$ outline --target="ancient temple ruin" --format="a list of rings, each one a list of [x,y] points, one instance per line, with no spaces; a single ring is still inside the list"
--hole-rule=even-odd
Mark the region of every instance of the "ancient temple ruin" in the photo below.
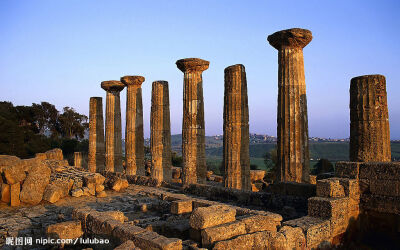
[[[16,207],[0,215],[0,246],[5,245],[6,237],[29,236],[64,239],[99,238],[109,240],[102,247],[110,249],[322,249],[338,247],[343,249],[372,247],[390,249],[400,246],[400,162],[391,162],[386,80],[382,75],[359,76],[350,80],[350,162],[336,162],[334,172],[316,176],[313,184],[309,177],[309,164],[307,106],[303,54],[303,48],[313,39],[310,31],[296,28],[277,32],[267,37],[268,41],[278,52],[278,181],[268,183],[264,180],[265,172],[250,171],[249,148],[249,112],[245,66],[238,64],[227,67],[224,72],[224,132],[223,153],[225,176],[219,176],[207,171],[205,151],[205,128],[202,72],[208,69],[210,62],[196,58],[179,59],[175,64],[184,74],[182,144],[183,169],[171,165],[171,140],[169,86],[167,81],[152,82],[150,138],[151,162],[148,173],[145,169],[142,94],[141,86],[145,79],[141,76],[123,76],[120,81],[105,81],[100,85],[106,92],[106,105],[105,138],[104,133],[102,100],[99,96],[90,98],[89,151],[87,170],[82,152],[76,152],[73,167],[66,161],[60,148],[41,153],[30,159],[0,155],[0,169],[1,205]],[[120,93],[126,86],[127,92],[125,165],[123,169]],[[79,243],[76,248],[96,247],[94,244]],[[378,245],[370,241],[378,234]],[[33,244],[40,249],[43,245]]]

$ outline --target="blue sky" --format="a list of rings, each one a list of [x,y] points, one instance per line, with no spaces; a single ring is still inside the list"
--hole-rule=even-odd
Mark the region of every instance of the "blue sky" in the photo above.
[[[400,139],[400,42],[400,31],[400,1],[349,1],[303,1],[234,1],[211,0],[195,1],[111,1],[91,0],[27,1],[1,0],[0,5],[0,100],[12,101],[16,105],[27,105],[44,101],[52,102],[60,110],[65,106],[73,107],[79,112],[88,114],[90,96],[105,96],[105,92],[100,88],[100,81],[117,79],[124,75],[142,75],[147,79],[143,84],[143,96],[145,136],[149,137],[151,83],[156,80],[168,80],[170,87],[171,122],[172,134],[180,133],[182,121],[182,95],[183,73],[176,68],[175,60],[188,57],[198,57],[210,61],[210,68],[203,73],[206,131],[208,135],[222,134],[223,91],[224,67],[240,63],[245,65],[247,74],[250,116],[250,132],[276,135],[277,85],[277,51],[267,43],[266,37],[276,31],[294,27],[308,28],[312,31],[314,39],[304,50],[309,118],[309,136],[340,138],[349,137],[349,86],[351,77],[368,74],[382,74],[386,76],[391,130],[391,139]],[[121,98],[123,125],[125,117],[126,91],[122,91]]]

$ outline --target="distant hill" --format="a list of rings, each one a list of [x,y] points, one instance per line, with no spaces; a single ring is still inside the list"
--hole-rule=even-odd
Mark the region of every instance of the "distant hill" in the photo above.
[[[319,159],[324,158],[332,162],[343,161],[349,161],[349,144],[348,139],[337,139],[311,138],[309,144],[311,166],[313,166]],[[273,149],[276,145],[276,138],[266,135],[250,134],[250,144],[249,148],[251,161],[251,164],[257,165],[257,167],[261,169],[265,168],[263,160],[265,153]],[[207,164],[210,169],[215,169],[222,163],[223,149],[223,135],[218,135],[216,136],[206,136],[206,148]],[[181,134],[171,135],[171,149],[181,154],[181,145],[182,141]],[[393,159],[399,161],[400,159],[400,141],[392,141],[391,146]],[[144,143],[149,146],[150,142],[147,138]]]

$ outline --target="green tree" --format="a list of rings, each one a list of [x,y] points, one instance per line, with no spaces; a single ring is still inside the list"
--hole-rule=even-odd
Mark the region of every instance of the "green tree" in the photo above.
[[[314,175],[316,175],[324,173],[334,172],[334,168],[332,163],[328,160],[323,158],[321,159],[320,159],[314,167],[314,169],[310,172]]]
[[[171,151],[171,157],[172,165],[176,167],[183,167],[183,160],[182,156],[179,156],[177,152],[173,151]]]
[[[37,104],[33,103],[32,106],[35,118],[35,122],[36,126],[40,133],[44,135],[48,135],[53,138],[54,138],[59,136],[61,131],[60,132],[59,116],[59,112],[54,105],[47,102],[41,102],[41,104]]]
[[[78,113],[72,108],[68,107],[64,107],[63,112],[59,117],[60,128],[62,136],[68,138],[72,139],[73,138],[80,139],[84,138],[85,132],[88,128],[88,121],[87,123],[88,117],[86,116]]]

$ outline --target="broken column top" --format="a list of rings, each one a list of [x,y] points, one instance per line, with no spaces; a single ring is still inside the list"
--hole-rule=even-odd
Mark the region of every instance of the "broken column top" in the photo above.
[[[156,84],[160,84],[164,85],[168,84],[168,81],[160,80],[155,80],[157,81],[152,82]]]
[[[370,75],[364,75],[352,78],[351,81],[351,83],[361,80],[367,79],[370,78],[381,78],[385,79],[385,76],[378,74],[374,74]]]
[[[197,58],[188,58],[184,59],[181,59],[176,62],[177,67],[183,72],[187,72],[204,71],[208,69],[209,65],[209,61],[204,60]]]
[[[225,73],[231,71],[244,71],[245,69],[244,65],[240,64],[235,64],[237,65],[232,65],[227,67],[224,71]]]
[[[90,97],[90,99],[99,100],[103,99],[101,98],[103,97]]]
[[[270,45],[279,50],[279,49],[287,47],[292,48],[303,48],[309,43],[310,43],[313,37],[311,31],[310,31],[306,29],[296,28],[291,28],[293,29],[289,29],[276,32],[271,35],[269,35],[267,39],[270,44]]]
[[[107,91],[121,91],[123,90],[125,86],[122,82],[113,80],[109,80],[111,81],[105,81],[101,82],[101,88],[102,88]]]
[[[134,85],[141,86],[141,85],[145,80],[146,79],[142,76],[123,76],[122,78],[121,76],[121,81],[124,85],[128,86],[130,85]]]

